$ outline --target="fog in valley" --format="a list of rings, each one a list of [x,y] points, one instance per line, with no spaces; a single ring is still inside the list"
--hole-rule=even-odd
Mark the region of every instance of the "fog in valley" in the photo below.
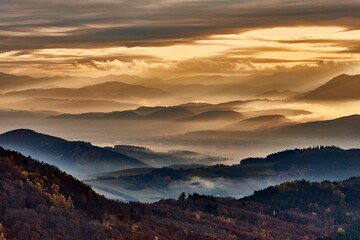
[[[0,115],[1,119],[0,132],[4,133],[16,129],[30,129],[37,132],[71,141],[70,145],[74,152],[60,161],[53,159],[63,155],[60,147],[54,147],[53,152],[44,152],[43,146],[48,146],[47,137],[32,140],[39,142],[39,146],[31,148],[26,142],[16,143],[3,142],[4,146],[53,164],[84,180],[100,193],[110,197],[124,200],[155,201],[165,198],[176,198],[181,192],[237,197],[249,196],[254,190],[301,177],[289,175],[274,175],[263,177],[241,177],[235,180],[226,175],[215,177],[206,173],[189,174],[173,179],[171,175],[153,175],[150,183],[159,177],[170,180],[164,186],[159,183],[141,188],[135,183],[145,176],[142,171],[129,174],[140,179],[119,179],[116,174],[111,175],[112,179],[102,178],[113,170],[122,170],[139,166],[147,168],[149,174],[155,169],[166,167],[173,169],[195,169],[217,164],[238,165],[242,159],[250,157],[264,157],[269,154],[289,149],[317,146],[336,146],[347,149],[359,147],[360,97],[357,92],[349,89],[359,89],[359,75],[334,74],[336,68],[331,70],[322,66],[265,75],[254,75],[233,77],[223,76],[203,76],[169,79],[149,79],[126,75],[113,75],[89,79],[77,77],[69,78],[64,77],[44,79],[31,79],[34,84],[27,87],[8,84],[3,89],[0,106]],[[139,165],[128,162],[123,166],[109,160],[121,157],[110,153],[115,152],[140,161]],[[14,139],[24,139],[23,133],[15,132]],[[67,161],[71,158],[78,162],[75,168]],[[85,155],[89,162],[85,164],[86,168],[81,168]],[[79,85],[71,87],[67,84],[73,80]],[[295,75],[297,79],[304,77],[302,82],[291,80]],[[79,147],[77,141],[88,142]],[[319,176],[316,180],[325,180],[325,177]],[[344,90],[343,82],[348,82]],[[98,173],[95,177],[87,175]],[[302,177],[311,178],[310,174]]]

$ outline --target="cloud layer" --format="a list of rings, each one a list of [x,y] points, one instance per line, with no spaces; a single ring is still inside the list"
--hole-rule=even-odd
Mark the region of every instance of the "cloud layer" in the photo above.
[[[263,70],[263,64],[270,65],[316,63],[319,59],[343,61],[357,61],[359,52],[360,2],[353,0],[336,1],[328,0],[303,1],[297,0],[261,0],[251,1],[225,0],[221,1],[207,0],[91,0],[87,1],[59,0],[1,0],[0,5],[0,70],[15,73],[26,73],[26,69],[37,69],[40,76],[50,72],[54,75],[63,72],[69,74],[79,74],[79,69],[73,66],[89,65],[94,70],[120,70],[134,72],[151,69],[175,72],[216,73]],[[313,31],[306,26],[316,26],[320,29],[328,27],[339,30],[336,35],[328,29],[316,38]],[[352,32],[353,38],[347,38],[346,30]],[[310,32],[295,30],[300,26]],[[279,29],[270,33],[266,29]],[[319,53],[314,55],[310,51]]]
[[[144,0],[112,0],[101,1],[97,0],[86,1],[54,0],[49,1],[41,0],[1,0],[0,5],[1,12],[0,51],[32,49],[37,49],[47,47],[64,47],[79,48],[111,46],[148,46],[171,45],[177,43],[192,42],[193,40],[216,34],[224,34],[245,31],[256,28],[265,28],[277,26],[314,25],[342,26],[352,29],[360,28],[360,1],[345,0],[340,2],[332,0],[299,1],[271,0],[244,1],[226,0],[221,1],[205,0],[160,0],[156,1]]]

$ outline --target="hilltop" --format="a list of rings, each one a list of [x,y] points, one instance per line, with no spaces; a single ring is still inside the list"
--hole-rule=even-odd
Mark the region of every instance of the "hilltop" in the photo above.
[[[115,169],[121,169],[148,166],[145,163],[121,153],[112,151],[104,148],[98,147],[86,142],[78,141],[69,141],[56,137],[40,133],[27,129],[19,129],[0,134],[0,145],[9,149],[19,151],[27,155],[30,155],[42,161],[53,164],[73,174],[86,173],[92,173],[100,171],[109,171]]]

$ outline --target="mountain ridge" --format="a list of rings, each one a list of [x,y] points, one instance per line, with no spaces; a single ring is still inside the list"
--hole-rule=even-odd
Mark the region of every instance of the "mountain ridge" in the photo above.
[[[309,93],[306,94],[299,99],[306,100],[334,100],[332,101],[341,100],[345,100],[360,99],[360,75],[352,75],[342,74],[337,76]]]
[[[7,132],[0,135],[0,145],[7,148],[23,152],[28,155],[31,155],[41,160],[58,166],[65,169],[71,173],[76,174],[79,172],[89,173],[101,170],[111,170],[115,167],[120,169],[124,168],[143,167],[148,165],[136,159],[120,153],[116,153],[110,150],[91,145],[90,143],[79,141],[68,141],[61,138],[35,132],[35,131],[27,129],[19,129]]]
[[[91,85],[86,86],[78,88],[64,88],[66,87],[49,88],[45,89],[41,88],[30,89],[19,91],[8,92],[3,96],[31,97],[35,96],[44,98],[52,98],[56,97],[60,98],[89,99],[89,98],[96,99],[121,99],[138,98],[140,99],[164,97],[169,97],[170,94],[162,90],[155,88],[150,87],[146,87],[139,85],[133,85],[115,81],[110,81],[112,82],[108,82]]]

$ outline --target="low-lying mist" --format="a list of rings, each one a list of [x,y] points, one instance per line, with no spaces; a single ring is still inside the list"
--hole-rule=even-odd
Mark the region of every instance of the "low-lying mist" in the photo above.
[[[219,196],[224,197],[228,197],[241,198],[253,194],[254,191],[266,188],[266,187],[278,184],[285,181],[290,179],[282,179],[278,178],[270,179],[271,178],[265,179],[248,179],[234,180],[222,178],[209,178],[193,177],[188,180],[184,181],[174,181],[169,187],[169,196],[176,197],[182,192],[189,193],[197,193],[207,195]]]
[[[293,177],[285,177],[275,176],[274,177],[235,179],[217,178],[193,177],[186,180],[178,180],[174,181],[166,188],[148,188],[137,190],[128,188],[127,185],[120,181],[116,180],[99,180],[85,181],[85,183],[93,187],[95,191],[109,198],[127,202],[129,201],[152,202],[156,202],[162,199],[169,199],[167,198],[177,199],[181,193],[190,194],[196,193],[205,195],[209,195],[221,197],[228,197],[237,199],[251,195],[256,191],[264,189],[268,187],[280,184],[285,182],[304,179],[310,181],[333,181],[344,180],[344,177],[340,176],[326,177],[311,177],[311,176],[299,178]]]

